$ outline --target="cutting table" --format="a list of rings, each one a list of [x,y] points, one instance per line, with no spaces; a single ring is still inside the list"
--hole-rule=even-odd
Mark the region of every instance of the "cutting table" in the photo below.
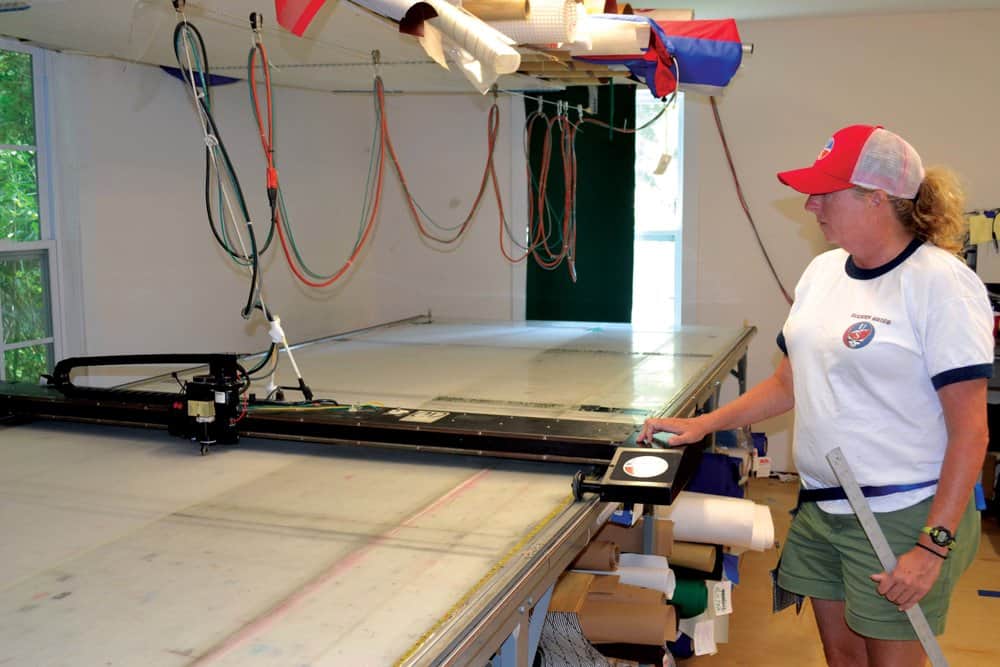
[[[201,457],[195,445],[156,430],[45,421],[0,428],[0,665],[486,665],[527,665],[552,584],[615,508],[590,494],[575,500],[570,484],[580,465],[557,458],[520,461],[493,451],[453,453],[448,447],[367,447],[337,439],[306,442],[246,437]],[[627,325],[540,322],[455,323],[415,320],[333,336],[294,347],[295,358],[316,395],[347,405],[394,406],[430,420],[471,413],[565,422],[634,435],[646,415],[688,415],[716,400],[719,383],[732,372],[745,387],[746,353],[754,328],[685,327],[665,332],[635,330]],[[150,389],[177,388],[173,377],[157,377],[131,387]]]

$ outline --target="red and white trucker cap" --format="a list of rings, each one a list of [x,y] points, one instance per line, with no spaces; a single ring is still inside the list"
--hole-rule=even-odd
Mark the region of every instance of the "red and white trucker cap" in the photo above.
[[[899,136],[879,126],[853,125],[839,130],[830,138],[811,167],[782,172],[776,175],[781,182],[804,194],[824,194],[842,190],[855,186],[881,190],[894,197],[911,199],[915,197],[925,174],[921,159],[913,147]]]

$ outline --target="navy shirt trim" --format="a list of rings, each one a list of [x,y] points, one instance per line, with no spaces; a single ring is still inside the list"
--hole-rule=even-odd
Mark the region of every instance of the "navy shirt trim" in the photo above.
[[[993,364],[980,364],[948,370],[936,375],[931,378],[935,390],[938,390],[947,385],[967,380],[983,378],[988,379],[993,377]]]
[[[848,256],[845,265],[845,270],[848,276],[855,279],[864,280],[871,280],[887,273],[898,266],[915,252],[925,242],[915,237],[901,253],[884,265],[870,269],[866,269],[859,267],[854,263],[853,256]]]
[[[788,356],[787,346],[783,332],[779,332],[776,339],[776,343],[786,357]]]

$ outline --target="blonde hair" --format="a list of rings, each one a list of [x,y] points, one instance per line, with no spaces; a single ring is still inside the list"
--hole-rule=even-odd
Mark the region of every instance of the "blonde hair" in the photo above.
[[[964,215],[964,193],[956,174],[949,169],[941,167],[931,167],[926,170],[926,175],[919,188],[917,195],[913,200],[889,197],[899,221],[918,238],[955,254],[960,254],[963,249],[968,223]]]

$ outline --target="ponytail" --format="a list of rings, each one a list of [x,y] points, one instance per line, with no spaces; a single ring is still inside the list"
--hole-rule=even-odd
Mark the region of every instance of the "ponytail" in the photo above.
[[[912,200],[890,197],[898,218],[905,228],[913,232],[917,238],[931,243],[956,255],[960,254],[963,248],[968,224],[964,216],[964,193],[954,172],[943,167],[932,167],[927,169],[925,177],[920,186],[916,197]]]

